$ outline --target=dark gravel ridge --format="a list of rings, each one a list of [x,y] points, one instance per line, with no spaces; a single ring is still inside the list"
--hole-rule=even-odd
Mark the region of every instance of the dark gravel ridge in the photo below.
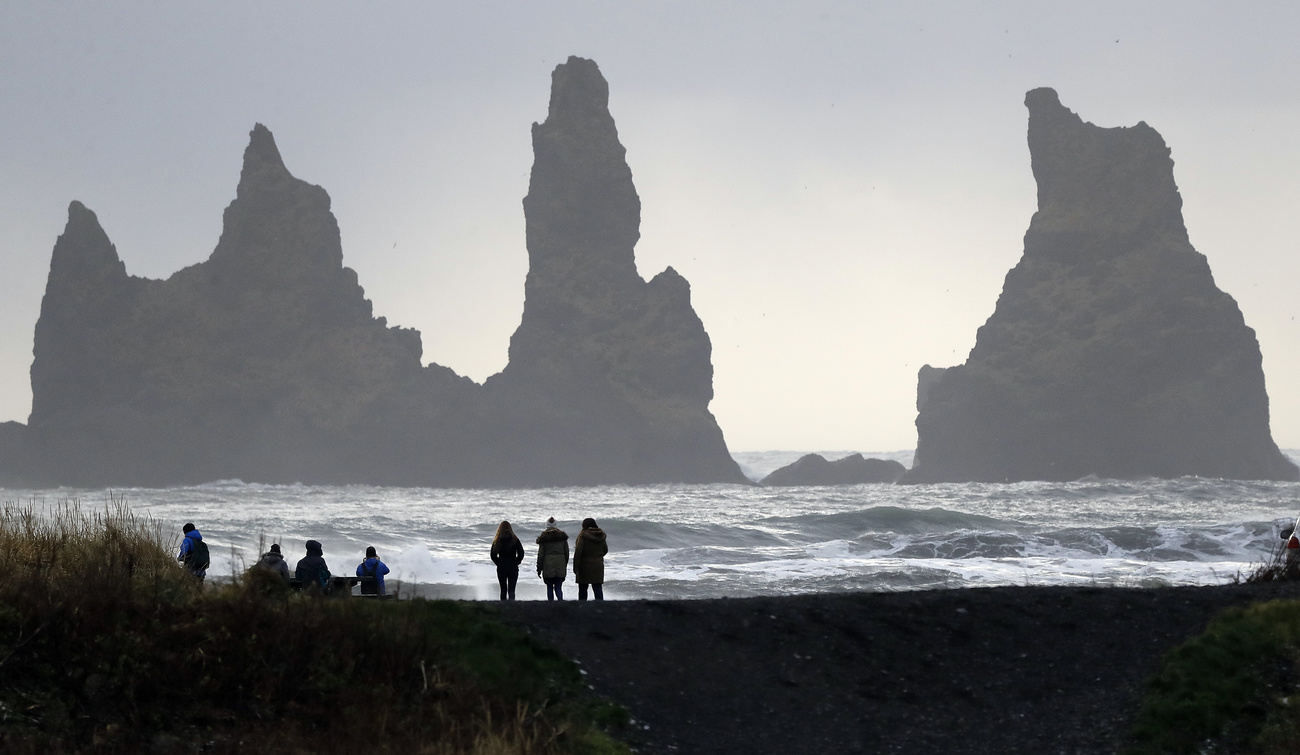
[[[1300,597],[1300,584],[1162,588],[1000,587],[901,593],[843,593],[737,599],[566,603],[520,602],[502,606],[503,617],[580,662],[594,691],[627,707],[642,728],[625,736],[639,753],[1015,753],[1110,754],[1123,751],[1144,683],[1166,652],[1197,633],[1223,608],[1281,597]]]

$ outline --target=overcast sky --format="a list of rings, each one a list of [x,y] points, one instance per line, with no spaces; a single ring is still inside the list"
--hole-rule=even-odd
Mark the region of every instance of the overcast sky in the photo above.
[[[54,242],[74,198],[95,210],[131,274],[157,278],[207,258],[218,240],[223,209],[233,198],[248,132],[257,121],[272,129],[290,172],[329,191],[346,255],[380,316],[423,333],[424,357],[480,381],[505,366],[509,336],[519,323],[527,264],[522,206],[532,162],[529,124],[545,119],[551,70],[571,54],[595,59],[610,84],[610,103],[643,206],[638,266],[647,279],[671,264],[691,282],[693,302],[713,342],[715,412],[732,451],[826,448],[881,452],[914,447],[916,370],[963,362],[1016,260],[1036,201],[1026,142],[1025,91],[1054,86],[1066,106],[1102,127],[1150,123],[1171,147],[1191,239],[1259,336],[1278,444],[1300,448],[1300,44],[1300,3],[1274,3],[467,2],[49,3],[0,2],[0,420],[27,420],[32,339]]]

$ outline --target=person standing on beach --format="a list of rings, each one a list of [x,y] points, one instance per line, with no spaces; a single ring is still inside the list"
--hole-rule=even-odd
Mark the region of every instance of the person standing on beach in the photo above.
[[[201,584],[205,579],[206,572],[210,564],[210,556],[207,544],[203,541],[202,536],[193,523],[186,523],[183,527],[183,539],[179,550],[178,559],[189,573]]]
[[[585,518],[582,523],[582,529],[576,539],[575,543],[573,565],[575,577],[578,584],[578,601],[586,601],[589,584],[596,601],[603,601],[603,581],[604,571],[603,558],[608,552],[606,537],[593,518]]]
[[[311,591],[322,593],[328,592],[331,575],[323,556],[323,546],[317,541],[309,539],[306,543],[306,556],[297,563],[294,576],[299,580],[304,591]]]
[[[569,560],[568,535],[557,527],[553,516],[547,519],[546,529],[535,539],[538,545],[537,566],[537,573],[544,581],[547,587],[547,600],[563,600],[562,585],[566,575]]]
[[[254,566],[254,568],[262,568],[270,571],[278,575],[283,581],[287,583],[289,579],[289,570],[286,562],[282,555],[279,543],[273,543],[268,552],[264,554]]]
[[[365,595],[371,594],[382,596],[386,595],[386,589],[384,575],[390,573],[390,569],[378,558],[375,546],[368,546],[366,552],[366,558],[358,566],[356,570],[356,577],[374,577],[375,581],[373,585],[362,584],[361,593]]]
[[[523,547],[508,521],[502,521],[498,527],[490,551],[490,557],[496,567],[500,590],[500,600],[515,600],[515,596],[519,567],[525,555]]]

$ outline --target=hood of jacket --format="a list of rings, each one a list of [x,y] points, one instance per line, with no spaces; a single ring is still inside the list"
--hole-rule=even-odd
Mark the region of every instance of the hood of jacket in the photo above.
[[[267,552],[262,556],[261,560],[265,562],[272,563],[284,560],[281,553],[273,552]]]
[[[306,543],[306,549],[307,555],[323,556],[323,549],[322,544],[314,540],[308,540]]]
[[[568,534],[557,528],[547,528],[537,537],[536,542],[538,544],[549,542],[564,541],[568,539]]]
[[[604,542],[606,539],[606,534],[598,527],[596,528],[584,528],[579,534],[577,538],[594,542]]]
[[[203,539],[198,529],[194,529],[184,535],[187,538],[196,541],[200,541]]]

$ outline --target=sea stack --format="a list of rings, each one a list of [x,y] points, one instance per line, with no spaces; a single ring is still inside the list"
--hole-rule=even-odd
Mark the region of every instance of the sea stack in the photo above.
[[[710,339],[691,305],[689,283],[670,267],[646,282],[637,271],[633,250],[639,238],[640,203],[608,103],[609,87],[594,61],[573,57],[554,69],[547,120],[532,127],[534,163],[524,207],[529,264],[522,321],[511,340],[508,367],[485,383],[492,404],[504,408],[501,450],[512,458],[517,479],[559,483],[747,482],[726,448],[721,431],[707,407],[713,396]]]
[[[81,484],[169,484],[231,478],[272,482],[376,482],[402,415],[392,410],[395,396],[420,393],[432,381],[420,365],[420,337],[416,331],[390,327],[375,317],[353,270],[344,267],[338,228],[325,190],[293,177],[285,167],[270,131],[259,123],[251,132],[234,201],[225,210],[222,236],[210,258],[161,281],[130,277],[93,212],[74,201],[66,229],[56,245],[36,333],[32,371],[33,405],[28,434],[49,480]]]
[[[131,277],[93,211],[73,201],[65,231],[56,244],[36,334],[32,370],[33,408],[28,425],[0,426],[0,478],[37,484],[170,485],[229,479],[275,483],[500,486],[683,482],[746,482],[707,407],[712,395],[709,339],[691,307],[688,283],[669,268],[648,283],[637,275],[632,250],[639,233],[639,202],[607,107],[608,87],[593,62],[574,58],[556,69],[549,118],[533,128],[537,164],[525,206],[530,264],[523,321],[511,342],[509,366],[481,386],[437,364],[422,365],[421,334],[376,318],[354,271],[344,266],[339,230],[325,190],[290,175],[270,131],[258,123],[250,134],[235,199],[225,211],[222,235],[210,258],[160,281]]]
[[[1192,247],[1183,220],[1170,151],[1159,134],[1144,122],[1128,128],[1100,128],[1062,106],[1054,90],[1042,88],[1028,92],[1030,154],[1038,191],[1038,208],[1026,233],[1023,257],[1006,277],[1002,294],[964,364],[946,369],[923,367],[918,379],[918,442],[914,464],[903,482],[1070,480],[1090,475],[1115,478],[1196,476],[1241,479],[1297,480],[1300,470],[1283,456],[1270,436],[1268,402],[1258,342],[1232,297],[1217,288],[1205,257]]]
[[[823,455],[813,453],[802,456],[794,462],[774,471],[764,478],[760,484],[766,486],[819,486],[885,483],[896,483],[906,471],[905,467],[897,461],[863,457],[860,453],[854,453],[834,461],[828,461]]]

